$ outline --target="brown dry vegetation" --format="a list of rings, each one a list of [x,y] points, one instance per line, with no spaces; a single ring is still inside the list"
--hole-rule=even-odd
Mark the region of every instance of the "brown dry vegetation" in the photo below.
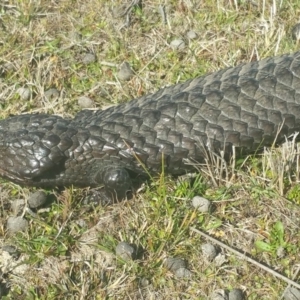
[[[186,182],[162,177],[156,179],[132,200],[109,207],[87,207],[81,204],[86,191],[72,188],[60,192],[52,191],[58,199],[45,211],[36,217],[26,214],[29,225],[28,231],[10,236],[5,232],[5,223],[11,212],[10,203],[17,199],[27,199],[31,190],[6,182],[1,182],[0,243],[16,245],[21,254],[17,260],[1,250],[1,282],[10,286],[6,299],[208,299],[214,289],[242,288],[249,299],[279,299],[288,284],[221,248],[225,261],[221,265],[205,262],[201,253],[201,245],[207,241],[189,229],[193,227],[203,230],[227,244],[248,254],[295,281],[299,278],[296,270],[300,260],[299,247],[300,190],[296,185],[299,180],[298,169],[298,150],[291,155],[293,144],[286,152],[283,148],[268,150],[264,155],[237,162],[233,176],[230,169],[228,178],[217,177],[218,165],[203,170],[203,175],[192,188]],[[68,0],[3,0],[0,4],[0,117],[4,118],[11,114],[30,112],[54,113],[67,117],[74,116],[80,109],[77,99],[82,95],[93,99],[95,108],[101,108],[129,100],[167,85],[233,65],[296,50],[298,44],[292,39],[291,29],[299,21],[300,5],[297,1],[234,1],[218,0],[196,1],[189,0],[171,1],[145,0],[129,9],[131,4],[138,1]],[[162,263],[169,256],[181,257],[187,260],[192,277],[188,279],[178,279]],[[132,242],[144,250],[136,261],[125,262],[115,256],[115,246],[121,241]],[[200,194],[214,202],[214,209],[211,214],[202,214],[191,209],[190,200],[194,194]],[[136,74],[130,81],[122,82],[117,77],[118,67],[124,61],[128,62]],[[274,237],[274,225],[279,220],[284,226],[284,244]],[[254,244],[258,239],[270,244],[274,252],[258,251]],[[185,41],[185,48],[179,51],[171,49],[170,44],[175,38]],[[96,56],[96,62],[84,65],[83,58],[89,52]],[[46,97],[49,88],[56,88],[60,93],[53,97]],[[19,87],[30,91],[30,98],[21,97]],[[276,249],[281,245],[286,249],[282,257],[276,256]],[[191,29],[198,36],[191,40],[186,36]]]

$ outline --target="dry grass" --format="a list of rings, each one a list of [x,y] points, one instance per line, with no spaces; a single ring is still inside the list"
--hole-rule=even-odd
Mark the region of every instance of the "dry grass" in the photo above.
[[[39,213],[37,217],[26,215],[30,225],[27,232],[8,237],[4,224],[11,213],[9,202],[29,196],[29,190],[6,182],[1,183],[1,211],[0,244],[14,244],[22,254],[16,261],[0,250],[1,282],[10,286],[6,299],[208,299],[214,289],[242,288],[249,299],[279,299],[287,284],[222,249],[225,261],[222,265],[206,263],[201,254],[201,244],[207,241],[189,230],[191,226],[201,229],[231,246],[249,254],[291,279],[300,260],[299,247],[300,190],[297,186],[299,179],[299,149],[292,141],[287,146],[266,151],[263,155],[235,161],[233,169],[219,161],[209,168],[203,169],[203,176],[191,186],[185,181],[161,177],[146,186],[134,200],[105,208],[92,208],[81,205],[86,191],[69,188],[61,193],[50,191],[57,199],[46,212]],[[0,4],[0,117],[27,112],[43,112],[59,114],[67,117],[75,115],[80,109],[77,100],[79,96],[89,96],[94,102],[94,107],[99,108],[126,101],[164,86],[225,67],[282,53],[295,51],[298,45],[291,38],[291,29],[297,22],[300,6],[296,1],[192,1],[188,0],[176,1],[147,0],[129,10],[131,1],[74,0],[4,1]],[[186,259],[193,276],[189,279],[178,279],[162,265],[168,256],[178,256]],[[142,250],[137,260],[126,263],[115,256],[115,247],[121,240],[137,244]],[[190,198],[198,193],[214,202],[212,214],[201,214],[191,209]],[[117,77],[118,67],[124,61],[129,62],[136,75],[128,82],[121,82]],[[283,246],[274,236],[274,225],[279,220],[284,228]],[[183,39],[186,47],[179,51],[171,49],[170,44],[174,39]],[[259,240],[271,246],[274,251],[261,251],[254,245]],[[84,64],[82,60],[86,53],[94,53],[97,59],[94,63]],[[51,88],[58,89],[58,95],[50,98],[45,93]],[[20,97],[20,87],[31,93],[28,99]],[[276,256],[276,249],[282,245],[286,251],[282,257]],[[189,41],[186,33],[193,29],[198,37]],[[122,14],[127,11],[129,18]]]

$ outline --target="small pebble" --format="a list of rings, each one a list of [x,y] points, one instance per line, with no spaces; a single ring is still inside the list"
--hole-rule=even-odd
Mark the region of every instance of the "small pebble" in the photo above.
[[[244,300],[244,294],[242,290],[240,289],[234,289],[230,291],[229,294],[229,300]]]
[[[28,200],[28,204],[30,208],[35,209],[40,207],[44,205],[47,201],[47,196],[45,192],[43,191],[37,191],[33,193],[32,193],[29,198]]]
[[[96,57],[95,55],[91,53],[89,53],[85,54],[82,58],[82,63],[86,65],[93,63],[96,61]]]
[[[168,258],[167,258],[164,264],[165,264],[166,268],[167,268],[171,271],[175,273],[178,269],[182,268],[186,268],[187,264],[186,261],[180,258],[174,257],[176,258],[170,257]]]
[[[207,261],[208,261],[212,262],[210,261],[214,260],[218,253],[217,249],[214,245],[207,243],[205,245],[204,243],[201,247],[203,255]]]
[[[199,211],[205,213],[205,212],[209,212],[211,207],[211,201],[208,200],[204,198],[199,196],[195,196],[194,198],[193,196],[192,203],[193,207],[197,209]]]
[[[292,29],[292,36],[294,40],[299,41],[300,39],[300,23],[297,23]]]
[[[142,287],[146,287],[150,285],[150,282],[147,278],[143,277],[142,279],[141,277],[140,284]]]
[[[221,290],[221,289],[219,290],[215,290],[211,295],[210,299],[213,300],[229,300],[228,294],[225,290]]]
[[[288,287],[290,288],[287,288],[284,292],[283,296],[285,300],[300,300],[300,290],[293,287]]]
[[[14,215],[16,216],[21,213],[23,212],[25,205],[25,200],[23,199],[17,199],[13,201],[12,202],[11,207]]]
[[[3,245],[1,248],[2,250],[7,252],[11,254],[12,253],[16,252],[17,248],[15,246],[9,245]]]
[[[4,69],[8,71],[14,70],[15,69],[14,64],[10,62],[6,62],[3,66]]]
[[[9,217],[7,221],[7,230],[11,233],[22,231],[26,230],[28,226],[28,221],[25,219],[21,217]]]
[[[195,31],[191,30],[189,31],[188,31],[186,35],[188,39],[193,40],[191,39],[196,39],[197,37],[197,33],[196,35]]]
[[[48,90],[44,92],[44,95],[47,100],[50,100],[57,99],[60,95],[59,91],[55,88],[52,88],[48,89]]]
[[[127,260],[131,260],[135,258],[135,251],[134,247],[126,242],[121,242],[117,245],[116,250],[116,254],[122,258],[123,259],[129,261]]]
[[[29,88],[20,87],[19,89],[18,87],[17,94],[20,96],[21,100],[29,100],[31,96],[31,92]]]
[[[129,81],[134,75],[134,73],[129,63],[127,62],[123,62],[120,66],[120,68],[117,74],[117,77],[122,81]]]
[[[227,262],[226,256],[224,254],[220,253],[214,258],[214,264],[217,266],[221,266],[226,262]]]
[[[185,47],[185,42],[183,40],[179,39],[177,39],[173,40],[170,44],[170,47],[174,50],[183,50]]]
[[[5,245],[1,247],[3,251],[7,252],[15,259],[19,259],[17,258],[21,255],[20,254],[16,247],[11,245]]]
[[[276,253],[277,257],[282,258],[285,256],[286,252],[284,248],[285,247],[279,246],[276,251]]]
[[[78,105],[82,108],[92,108],[94,107],[94,103],[92,99],[86,96],[80,96],[78,99]]]
[[[174,275],[178,278],[188,278],[192,276],[192,275],[191,271],[186,268],[182,267],[178,269],[177,269],[174,274],[176,274]]]
[[[86,227],[87,227],[87,222],[83,219],[78,219],[76,222],[77,225],[83,228]]]

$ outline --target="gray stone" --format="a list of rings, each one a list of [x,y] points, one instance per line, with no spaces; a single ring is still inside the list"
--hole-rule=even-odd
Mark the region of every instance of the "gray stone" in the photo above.
[[[170,257],[168,258],[167,258],[164,264],[165,264],[166,268],[167,268],[171,271],[175,273],[178,269],[182,268],[186,268],[187,264],[185,260],[182,259],[177,257],[173,258],[174,257]]]
[[[177,269],[174,274],[176,274],[174,275],[178,278],[190,278],[192,275],[191,271],[186,268],[180,267],[182,268]]]
[[[220,253],[218,253],[218,254],[214,259],[214,264],[217,266],[221,266],[226,262],[227,262],[226,256],[224,254]]]
[[[11,62],[6,62],[3,66],[4,69],[8,71],[14,70],[15,68],[13,63]]]
[[[76,222],[76,224],[83,228],[86,227],[87,227],[87,222],[83,219],[78,219]]]
[[[130,64],[127,62],[123,62],[120,66],[119,70],[117,74],[117,77],[122,81],[129,81],[134,75],[134,73],[132,69],[131,68]]]
[[[30,208],[34,208],[32,209],[38,208],[44,205],[47,201],[47,196],[45,192],[43,191],[37,191],[33,193],[32,193],[29,198],[28,200],[28,204]]]
[[[25,207],[25,200],[23,199],[17,199],[13,201],[12,202],[11,207],[14,215],[16,216],[21,213],[22,213]]]
[[[277,257],[282,258],[286,255],[286,252],[284,248],[285,247],[279,246],[276,251],[276,253]]]
[[[230,291],[229,294],[229,300],[244,300],[244,294],[242,290],[240,289],[234,289]]]
[[[217,248],[213,245],[209,243],[205,243],[207,244],[203,244],[201,247],[203,255],[204,256],[206,260],[210,261],[214,260],[218,253]]]
[[[117,245],[116,250],[116,254],[122,258],[122,259],[127,260],[131,260],[135,258],[135,250],[133,246],[126,242],[121,242]]]
[[[25,219],[21,217],[9,217],[7,221],[7,230],[11,233],[22,231],[24,231],[27,229],[28,225],[28,221]]]
[[[56,99],[60,96],[60,92],[55,88],[51,88],[46,91],[44,93],[45,98],[48,100]]]
[[[82,58],[82,63],[86,65],[93,63],[96,61],[96,56],[92,53],[86,53]]]
[[[82,108],[92,108],[94,107],[94,103],[92,99],[86,96],[80,96],[78,99],[78,105]]]
[[[15,259],[17,259],[20,255],[20,254],[16,247],[12,245],[5,245],[1,247],[3,251],[7,252],[8,253]]]
[[[142,279],[141,277],[140,284],[142,287],[146,287],[150,285],[150,283],[149,279],[148,279],[144,277]]]
[[[197,209],[199,211],[205,213],[205,212],[209,212],[211,207],[211,201],[208,200],[204,198],[199,196],[195,196],[194,198],[193,196],[192,203],[193,207]]]
[[[17,93],[21,99],[22,100],[29,100],[31,96],[31,92],[29,88],[21,87],[17,89]]]
[[[197,37],[197,35],[195,31],[191,30],[189,31],[188,31],[186,35],[188,39],[193,40],[191,39],[196,39]]]
[[[174,50],[183,50],[185,47],[185,42],[181,39],[177,39],[173,40],[170,44],[170,47]]]

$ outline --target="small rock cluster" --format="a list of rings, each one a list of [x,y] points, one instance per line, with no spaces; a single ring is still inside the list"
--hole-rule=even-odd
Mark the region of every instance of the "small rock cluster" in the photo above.
[[[166,268],[172,272],[178,278],[188,278],[192,276],[192,274],[190,270],[188,270],[187,266],[187,262],[181,258],[175,257],[170,257],[166,259],[164,264]]]
[[[13,201],[12,206],[13,216],[10,216],[7,221],[6,227],[8,232],[12,234],[13,233],[26,230],[28,226],[28,222],[25,217],[24,219],[25,212],[27,212],[31,214],[34,214],[33,210],[36,210],[45,205],[47,201],[47,196],[44,191],[38,191],[31,194],[26,203],[25,200],[21,199]]]
[[[188,268],[187,261],[182,258],[178,257],[167,257],[164,262],[164,266],[173,273],[176,278],[181,279],[188,279],[192,277],[192,272]],[[225,260],[223,256],[220,252],[220,249],[212,244],[206,243],[201,246],[202,254],[204,259],[207,263],[211,263],[214,261],[217,265],[221,265]],[[217,290],[212,293],[210,297],[211,300],[241,300],[245,299],[244,293],[241,289],[235,288],[230,291],[224,290]],[[136,252],[137,246],[123,241],[119,243],[116,247],[116,255],[123,259],[124,261],[128,261],[133,260],[137,258]],[[198,198],[205,199],[200,197]],[[220,257],[220,259],[216,258]]]

